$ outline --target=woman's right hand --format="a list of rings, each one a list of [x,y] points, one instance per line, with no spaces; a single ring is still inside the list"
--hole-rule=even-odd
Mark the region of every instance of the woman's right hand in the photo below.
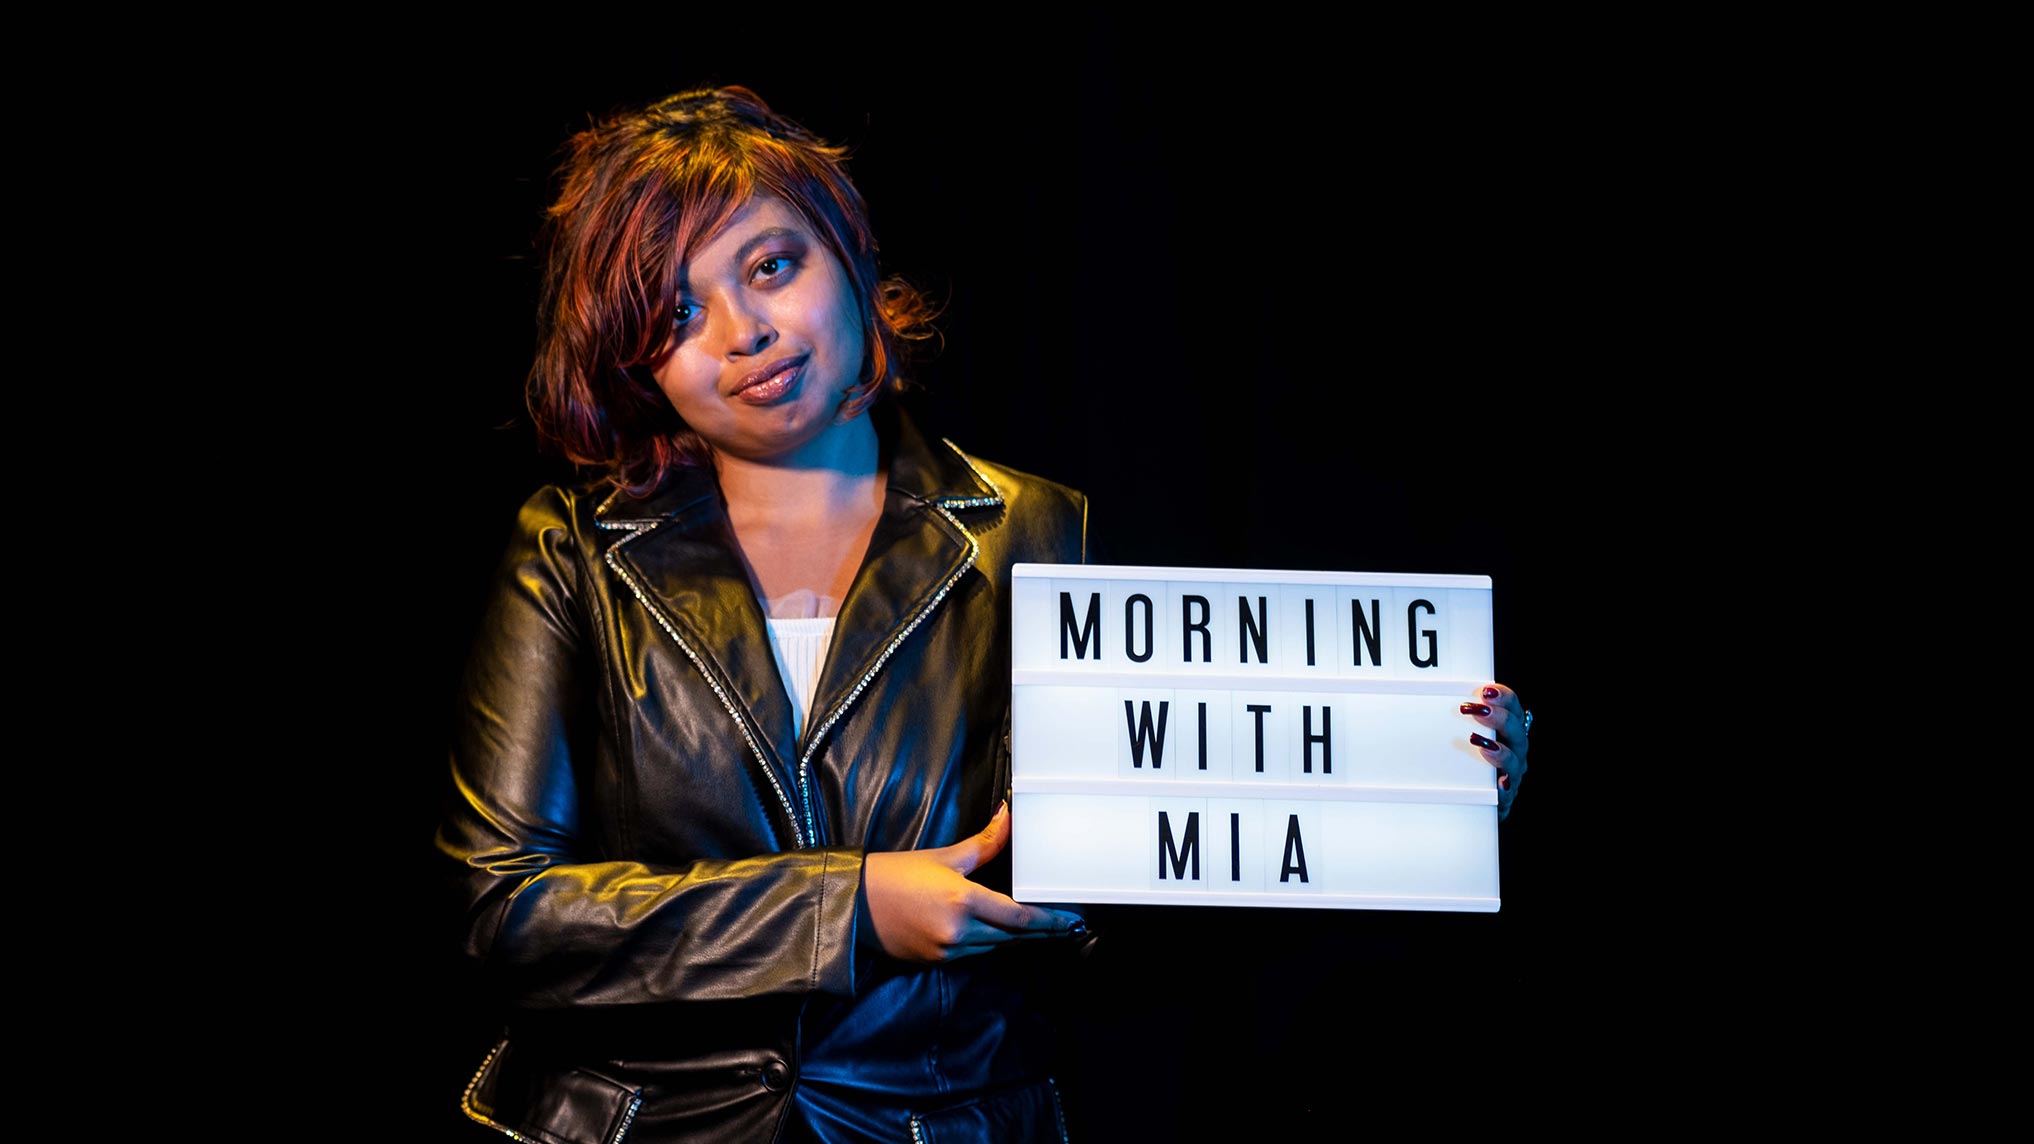
[[[949,846],[915,851],[867,853],[864,862],[864,887],[870,918],[882,949],[892,957],[915,962],[940,962],[983,953],[1005,942],[1066,936],[1086,928],[1082,917],[1071,911],[1025,905],[968,879],[967,875],[1002,851],[1010,838],[1010,813],[1007,799],[982,832]]]

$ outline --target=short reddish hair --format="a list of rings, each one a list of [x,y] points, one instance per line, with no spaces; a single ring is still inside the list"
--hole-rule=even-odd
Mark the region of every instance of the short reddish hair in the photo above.
[[[803,217],[845,268],[864,318],[868,356],[841,409],[850,417],[902,387],[901,340],[927,337],[931,308],[920,293],[899,279],[880,280],[866,206],[844,170],[845,152],[772,111],[746,87],[687,91],[597,123],[569,139],[560,172],[562,187],[547,214],[547,260],[539,312],[539,344],[526,389],[529,408],[541,438],[578,463],[605,468],[610,482],[637,495],[655,487],[675,468],[706,463],[709,447],[678,415],[649,372],[669,343],[680,268],[760,189],[781,198]]]

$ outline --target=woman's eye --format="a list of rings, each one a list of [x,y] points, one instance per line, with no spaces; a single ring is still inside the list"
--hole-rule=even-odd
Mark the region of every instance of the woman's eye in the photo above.
[[[756,266],[755,275],[760,278],[771,278],[782,277],[792,269],[794,264],[791,258],[783,256],[771,256],[760,261]]]
[[[682,328],[690,322],[696,313],[695,307],[688,304],[680,303],[674,308],[674,327]]]

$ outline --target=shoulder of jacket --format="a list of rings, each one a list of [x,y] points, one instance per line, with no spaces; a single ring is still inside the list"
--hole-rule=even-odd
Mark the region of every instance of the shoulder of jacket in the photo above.
[[[949,445],[985,480],[993,486],[1011,511],[1084,513],[1087,500],[1085,494],[1071,487],[1049,479],[990,461],[966,451],[948,441]]]
[[[1047,562],[1087,562],[1088,499],[1081,491],[1052,480],[967,454],[949,440],[945,443],[969,465],[978,480],[994,488],[1002,505],[1002,523],[1019,559]]]
[[[591,536],[599,533],[597,511],[613,490],[607,483],[598,479],[543,485],[527,496],[518,510],[517,530],[525,535],[560,529],[576,536]]]

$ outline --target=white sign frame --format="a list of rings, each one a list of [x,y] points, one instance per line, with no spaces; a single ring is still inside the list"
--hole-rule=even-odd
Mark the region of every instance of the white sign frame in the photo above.
[[[1018,901],[1494,912],[1500,908],[1495,771],[1467,739],[1478,726],[1458,712],[1493,675],[1489,576],[1042,564],[1013,566],[1012,709],[1013,895]],[[1345,762],[1332,768],[1338,742]]]

